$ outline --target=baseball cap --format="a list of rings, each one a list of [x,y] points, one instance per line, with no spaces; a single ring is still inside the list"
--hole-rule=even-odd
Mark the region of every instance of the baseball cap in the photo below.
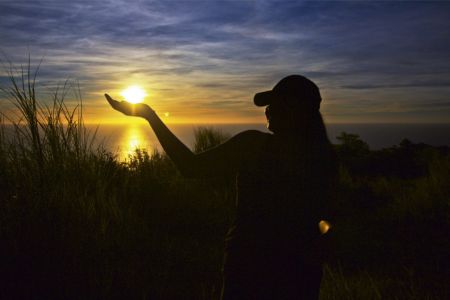
[[[254,97],[254,102],[256,106],[266,106],[278,101],[289,101],[291,105],[293,105],[307,109],[318,110],[320,107],[321,97],[318,86],[306,77],[299,75],[290,75],[279,81],[272,90],[258,93]]]

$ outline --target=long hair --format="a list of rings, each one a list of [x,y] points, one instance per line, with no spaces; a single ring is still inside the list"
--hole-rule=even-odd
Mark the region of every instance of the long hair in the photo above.
[[[337,156],[331,143],[328,137],[326,128],[321,114],[318,110],[309,114],[304,126],[303,139],[302,143],[304,144],[303,151],[306,173],[308,174],[307,183],[307,188],[310,192],[314,203],[311,203],[311,210],[315,212],[316,217],[322,219],[329,219],[330,215],[330,210],[334,198],[338,172],[338,167]]]

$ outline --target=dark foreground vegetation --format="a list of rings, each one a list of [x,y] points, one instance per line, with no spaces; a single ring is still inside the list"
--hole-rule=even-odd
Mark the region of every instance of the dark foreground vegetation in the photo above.
[[[234,181],[221,179],[199,180],[183,179],[164,154],[139,150],[125,162],[119,162],[114,155],[94,145],[95,133],[88,132],[83,124],[81,106],[68,108],[64,99],[73,92],[69,88],[54,92],[53,102],[48,107],[37,101],[33,79],[26,71],[23,78],[11,77],[11,84],[2,90],[15,104],[20,117],[14,123],[14,132],[6,137],[4,131],[0,136],[0,299],[218,299],[221,286],[221,268],[223,253],[223,239],[234,213]],[[437,148],[404,140],[397,146],[373,152],[357,135],[342,133],[336,149],[341,162],[340,182],[331,206],[335,213],[331,220],[333,228],[329,235],[328,248],[320,299],[450,299],[449,289],[450,169],[450,156],[448,147]],[[195,151],[202,151],[224,140],[226,135],[211,129],[199,129],[196,133]],[[4,115],[5,123],[12,116]]]

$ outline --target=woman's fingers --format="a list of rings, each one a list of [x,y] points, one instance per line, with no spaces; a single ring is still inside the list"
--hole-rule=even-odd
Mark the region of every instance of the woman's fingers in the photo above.
[[[105,94],[105,97],[110,105],[116,110],[117,110],[125,114],[130,114],[129,104],[128,103],[124,101],[120,102],[113,99],[107,94]]]
[[[116,101],[112,99],[109,95],[105,93],[104,95],[108,102],[111,103],[112,101]]]
[[[119,102],[113,99],[107,94],[105,94],[105,96],[110,105],[114,108],[117,108],[119,103]]]
[[[118,101],[117,101],[113,99],[107,94],[105,94],[105,97],[110,105],[114,108],[116,108]]]

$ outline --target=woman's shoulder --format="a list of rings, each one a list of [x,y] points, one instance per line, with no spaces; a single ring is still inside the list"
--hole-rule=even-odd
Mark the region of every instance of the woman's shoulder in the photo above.
[[[266,139],[272,136],[272,134],[270,133],[264,132],[257,130],[245,130],[235,135],[237,136],[254,138],[259,139]]]
[[[232,154],[241,159],[250,159],[258,153],[262,151],[266,146],[268,141],[270,140],[271,134],[262,132],[257,130],[248,130],[240,132],[232,137],[219,147],[221,149],[227,152],[234,153]]]
[[[245,146],[249,146],[250,147],[252,146],[259,147],[265,144],[272,136],[272,134],[263,132],[256,130],[247,130],[239,133],[232,137],[236,142]]]

